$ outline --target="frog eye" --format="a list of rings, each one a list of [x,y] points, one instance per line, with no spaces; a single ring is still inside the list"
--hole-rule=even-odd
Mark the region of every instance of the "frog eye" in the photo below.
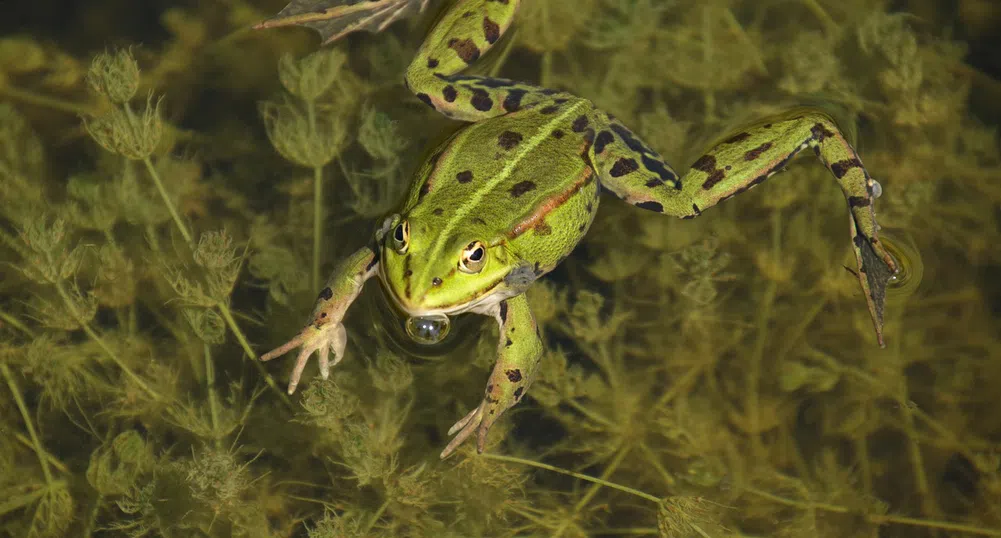
[[[460,257],[459,264],[459,269],[467,273],[477,273],[484,267],[486,260],[486,250],[483,244],[479,241],[474,241],[468,245],[463,251]]]
[[[409,246],[410,230],[408,221],[404,220],[397,225],[394,230],[391,237],[392,246],[395,251],[400,254],[405,254]]]

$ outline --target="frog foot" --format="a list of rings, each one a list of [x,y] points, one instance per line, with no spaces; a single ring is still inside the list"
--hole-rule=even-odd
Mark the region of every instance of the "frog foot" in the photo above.
[[[497,405],[496,400],[492,405],[488,399],[484,399],[481,404],[455,423],[448,431],[448,435],[454,437],[442,452],[439,458],[444,459],[450,455],[468,438],[475,432],[477,433],[477,452],[482,453],[485,449],[487,434],[489,429],[495,421],[499,414],[490,408]]]
[[[335,365],[342,359],[347,341],[345,327],[340,323],[328,323],[318,327],[314,324],[307,325],[298,335],[281,346],[270,351],[260,357],[260,361],[268,361],[284,355],[296,347],[301,347],[288,387],[288,395],[294,393],[307,363],[314,352],[318,353],[320,373],[323,379],[329,378],[330,365]],[[329,359],[329,354],[332,350],[334,356],[333,363]]]
[[[885,347],[883,332],[883,321],[887,286],[892,277],[898,272],[899,268],[897,263],[879,240],[875,238],[868,238],[859,231],[853,230],[853,245],[857,266],[857,271],[851,271],[857,278],[863,291],[876,333],[877,342],[880,347]]]

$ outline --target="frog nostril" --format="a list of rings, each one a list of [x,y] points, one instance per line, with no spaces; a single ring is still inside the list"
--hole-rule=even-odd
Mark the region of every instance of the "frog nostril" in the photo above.
[[[435,288],[441,285],[443,281],[442,280],[442,279],[438,277],[434,277],[432,280],[432,284]]]

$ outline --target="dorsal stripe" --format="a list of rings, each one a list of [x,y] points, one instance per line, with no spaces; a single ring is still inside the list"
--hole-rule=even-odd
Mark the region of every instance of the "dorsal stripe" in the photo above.
[[[531,137],[522,141],[512,154],[508,155],[508,161],[500,172],[473,192],[460,206],[450,218],[435,240],[429,259],[437,259],[451,235],[453,228],[461,221],[489,194],[512,175],[514,169],[526,154],[530,152],[549,137],[553,129],[558,125],[566,124],[578,111],[582,107],[588,106],[585,99],[578,102],[569,104],[562,114],[555,116],[541,128]]]

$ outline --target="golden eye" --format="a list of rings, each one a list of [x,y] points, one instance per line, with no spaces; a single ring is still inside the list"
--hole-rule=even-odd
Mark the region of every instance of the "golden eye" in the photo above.
[[[486,261],[486,250],[483,244],[479,241],[474,241],[465,248],[460,256],[459,265],[459,269],[467,273],[477,273],[481,271]]]
[[[400,254],[406,253],[409,245],[410,234],[409,223],[404,220],[396,226],[391,236],[392,246],[395,251]]]

